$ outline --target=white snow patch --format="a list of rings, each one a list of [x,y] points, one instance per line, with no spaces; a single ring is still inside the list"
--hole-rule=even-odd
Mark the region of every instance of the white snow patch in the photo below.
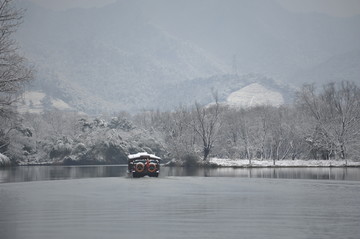
[[[20,106],[19,107],[19,111],[22,112],[28,112],[26,111],[33,113],[40,113],[44,110],[43,109],[42,101],[45,96],[45,94],[41,92],[32,91],[28,91],[23,94],[23,98],[24,102],[25,103]]]
[[[143,157],[147,157],[160,160],[160,157],[156,156],[153,154],[149,154],[146,152],[139,152],[141,153],[133,154],[128,155],[129,160],[130,159],[133,159]]]
[[[18,107],[18,111],[22,113],[28,112],[33,113],[39,113],[43,112],[44,108],[43,101],[46,96],[46,94],[42,92],[34,91],[28,91],[23,94],[23,101],[19,103]],[[50,97],[50,102],[53,107],[59,110],[73,110],[73,108],[67,104],[67,103],[60,99]]]
[[[11,164],[11,163],[10,159],[6,156],[0,153],[0,166],[6,166]]]
[[[333,166],[337,167],[346,166],[353,166],[360,167],[360,162],[347,161],[341,160],[287,160],[283,160],[275,161],[275,165],[273,164],[273,160],[251,160],[251,165],[249,165],[249,160],[241,159],[231,159],[211,158],[210,163],[218,166],[227,167],[249,167],[247,166],[256,167],[312,167],[329,167]]]
[[[268,89],[261,85],[257,83],[253,83],[237,91],[232,93],[228,96],[227,101],[230,105],[246,107],[250,107],[258,105],[268,105],[279,106],[284,103],[284,99],[281,93],[274,91]]]
[[[51,102],[53,106],[54,107],[59,110],[72,110],[72,107],[71,107],[66,103],[62,100],[60,99],[52,99]]]

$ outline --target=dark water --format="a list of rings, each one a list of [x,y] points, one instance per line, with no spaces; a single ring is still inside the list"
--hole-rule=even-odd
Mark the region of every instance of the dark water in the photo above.
[[[344,169],[336,168],[271,170],[273,169],[235,169],[192,170],[163,168],[160,178],[146,178],[135,179],[126,177],[126,168],[119,166],[96,166],[92,167],[24,167],[0,171],[0,181],[9,183],[0,183],[0,239],[35,239],[50,238],[54,239],[73,238],[86,239],[109,238],[152,238],[156,239],[199,238],[213,239],[222,238],[305,238],[360,238],[360,192],[359,169],[354,168]],[[51,179],[68,179],[51,181]]]
[[[161,167],[160,177],[179,176],[214,177],[232,177],[255,178],[273,178],[296,179],[312,179],[335,180],[343,180],[360,181],[360,168],[254,168],[250,169],[242,168],[212,168],[208,169],[184,168],[177,168]],[[127,169],[125,165],[113,165],[111,166],[26,166],[3,169],[0,168],[0,183],[13,182],[38,181],[48,180],[73,179],[100,177],[127,177]]]

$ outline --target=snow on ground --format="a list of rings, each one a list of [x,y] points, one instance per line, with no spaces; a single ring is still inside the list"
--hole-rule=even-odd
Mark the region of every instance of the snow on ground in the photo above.
[[[233,160],[235,159],[229,159],[211,158],[210,163],[217,166],[228,167],[249,167],[249,166],[253,167],[328,167],[332,166],[336,167],[349,166],[353,166],[360,167],[360,162],[347,161],[347,164],[345,161],[337,160],[285,160],[275,161],[275,166],[274,165],[272,160],[251,160],[251,165],[249,165],[249,160],[239,159]]]
[[[73,108],[67,104],[67,103],[60,99],[52,99],[51,102],[53,107],[59,110],[73,110]]]
[[[239,105],[245,107],[249,107],[257,105],[269,105],[278,106],[283,104],[284,102],[283,96],[278,92],[270,90],[261,85],[257,83],[253,83],[233,93],[228,96],[227,101],[230,105]]]
[[[43,102],[46,96],[46,94],[42,92],[34,91],[28,91],[23,94],[23,100],[18,105],[18,111],[22,113],[28,112],[33,113],[40,113],[44,111],[44,102]],[[50,97],[49,100],[52,107],[59,110],[73,110],[73,108],[67,104],[67,103],[60,99]]]

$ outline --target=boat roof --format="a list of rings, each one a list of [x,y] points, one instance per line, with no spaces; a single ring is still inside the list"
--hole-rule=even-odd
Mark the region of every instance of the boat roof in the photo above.
[[[158,159],[158,160],[162,159],[160,157],[156,156],[153,154],[149,154],[146,152],[140,152],[136,154],[132,154],[128,155],[128,157],[129,159],[144,158]]]

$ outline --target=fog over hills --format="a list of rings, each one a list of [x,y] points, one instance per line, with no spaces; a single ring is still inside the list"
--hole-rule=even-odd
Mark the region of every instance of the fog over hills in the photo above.
[[[22,2],[21,6],[27,9],[23,24],[16,35],[24,55],[35,65],[37,78],[31,90],[41,91],[52,97],[57,98],[69,104],[72,108],[91,113],[126,110],[134,112],[145,109],[169,109],[181,103],[190,104],[196,100],[205,104],[210,102],[212,91],[218,91],[224,101],[232,93],[256,82],[267,88],[282,93],[285,100],[291,100],[291,90],[283,85],[299,85],[310,80],[323,83],[332,80],[346,79],[359,82],[360,16],[348,18],[339,18],[316,14],[301,14],[289,12],[281,7],[273,0],[182,0],[121,0],[101,8],[75,9],[56,11],[42,8],[30,2]]]
[[[334,82],[345,80],[350,80],[355,82],[360,83],[360,50],[355,50],[350,52],[342,54],[336,55],[319,64],[317,64],[307,69],[296,72],[293,76],[293,80],[300,82],[315,82],[319,83]]]

